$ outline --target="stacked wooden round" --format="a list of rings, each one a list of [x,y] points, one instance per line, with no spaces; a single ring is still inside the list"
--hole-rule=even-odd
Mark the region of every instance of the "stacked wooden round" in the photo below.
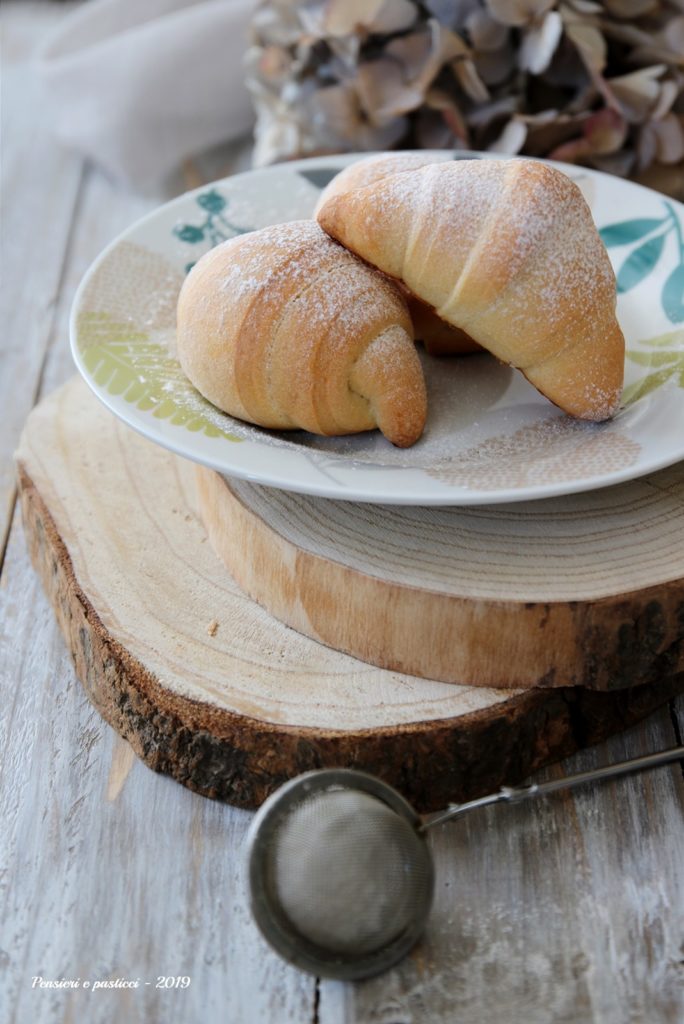
[[[307,769],[335,765],[362,768],[385,778],[426,811],[518,780],[537,768],[627,726],[684,689],[684,464],[627,484],[572,496],[506,506],[431,508],[367,505],[303,496],[230,479],[192,465],[137,436],[102,408],[80,380],[72,381],[34,410],[17,456],[27,539],[91,700],[148,764],[199,791],[244,806],[254,807],[285,779]]]

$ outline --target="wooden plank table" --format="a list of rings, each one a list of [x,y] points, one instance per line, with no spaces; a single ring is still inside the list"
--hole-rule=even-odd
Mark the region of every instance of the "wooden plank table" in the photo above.
[[[433,835],[438,894],[426,938],[403,964],[381,977],[357,985],[318,980],[284,965],[264,944],[250,920],[241,870],[241,853],[251,814],[199,797],[147,769],[94,711],[77,681],[55,620],[29,562],[17,509],[12,454],[29,408],[74,373],[67,342],[67,318],[74,289],[93,257],[123,227],[184,187],[180,179],[147,196],[133,194],[54,142],[27,61],[43,35],[71,5],[17,0],[3,4],[2,345],[0,463],[0,688],[0,1021],[41,1024],[72,1021],[189,1024],[301,1021],[305,1024],[482,1024],[497,1020],[513,1024],[607,1024],[676,1022],[684,1016],[684,884],[681,852],[684,787],[679,766],[554,797],[542,803],[484,811]],[[544,772],[550,778],[681,742],[684,704],[680,699],[635,728]],[[41,988],[36,979],[81,981],[76,989]],[[191,978],[186,989],[157,987],[159,978]],[[83,982],[110,982],[111,988],[84,989]]]

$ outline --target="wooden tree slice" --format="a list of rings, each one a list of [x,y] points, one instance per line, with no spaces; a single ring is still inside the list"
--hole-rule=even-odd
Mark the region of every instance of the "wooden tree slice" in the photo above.
[[[213,546],[242,588],[277,618],[310,637],[377,666],[444,681],[483,687],[516,688],[578,686],[607,691],[643,684],[684,669],[684,467],[683,463],[644,479],[588,493],[514,505],[459,508],[381,507],[300,495],[229,479],[201,466],[198,471],[200,507]]]
[[[26,425],[17,458],[25,530],[32,557],[56,613],[87,694],[105,718],[149,766],[206,795],[253,808],[287,778],[306,770],[331,765],[354,766],[376,773],[403,791],[421,809],[431,809],[516,781],[537,768],[629,725],[684,689],[684,673],[615,694],[566,689],[517,691],[456,686],[377,669],[316,643],[276,621],[239,590],[211,549],[195,506],[194,467],[139,437],[109,414],[77,379],[37,406]]]

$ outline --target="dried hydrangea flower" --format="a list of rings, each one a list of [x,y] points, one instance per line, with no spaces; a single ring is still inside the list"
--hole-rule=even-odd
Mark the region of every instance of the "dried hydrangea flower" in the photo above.
[[[635,177],[684,196],[684,0],[444,0],[262,0],[253,17],[245,72],[257,112],[255,163],[260,164],[314,153],[416,146],[436,148],[456,147],[553,157]]]

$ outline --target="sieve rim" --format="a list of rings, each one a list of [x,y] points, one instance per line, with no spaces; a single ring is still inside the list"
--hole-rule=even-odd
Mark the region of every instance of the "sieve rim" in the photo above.
[[[423,820],[405,799],[392,787],[372,775],[353,769],[334,768],[310,771],[292,779],[269,796],[256,813],[247,833],[247,866],[250,906],[254,920],[264,939],[284,959],[298,968],[319,976],[339,980],[358,980],[375,975],[394,965],[413,947],[422,934],[431,908],[434,891],[434,866],[425,838],[417,831]],[[296,803],[318,793],[335,790],[358,791],[368,793],[388,806],[413,827],[420,842],[422,865],[427,881],[427,898],[412,922],[394,939],[380,950],[357,957],[328,953],[296,932],[288,924],[280,908],[272,905],[267,880],[270,844],[281,820]]]

